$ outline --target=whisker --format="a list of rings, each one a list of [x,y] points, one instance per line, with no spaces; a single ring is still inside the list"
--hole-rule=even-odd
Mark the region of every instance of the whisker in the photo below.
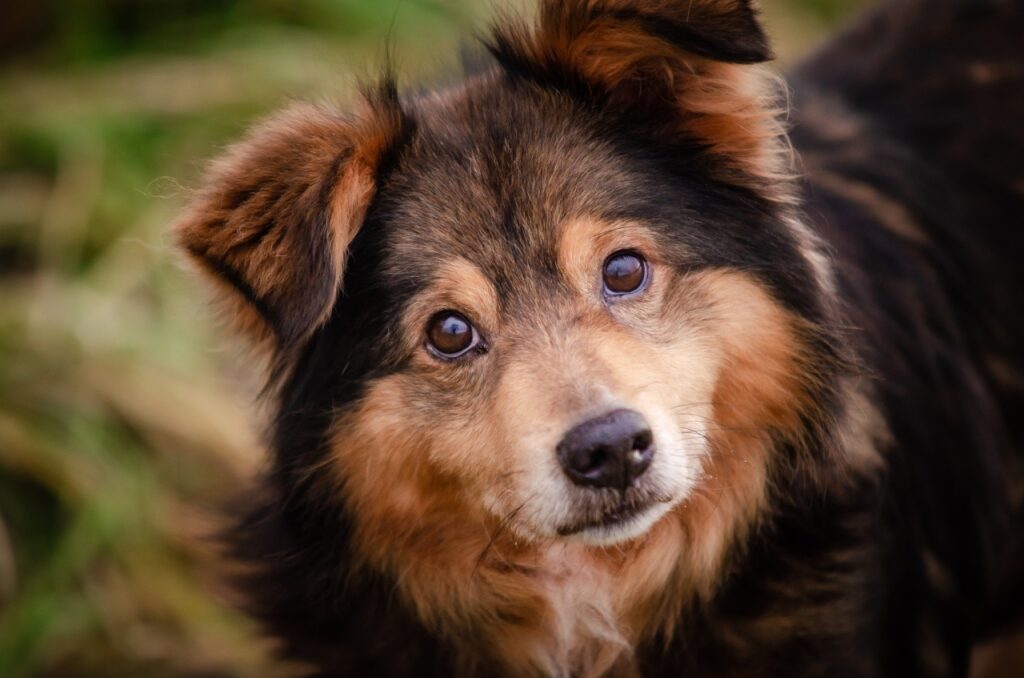
[[[480,554],[472,571],[471,576],[475,576],[480,567],[489,553],[496,540],[507,528],[511,522],[521,512],[528,502],[534,499],[539,493],[535,493],[528,497],[519,505],[502,518],[493,534],[489,534],[489,539],[487,544]]]

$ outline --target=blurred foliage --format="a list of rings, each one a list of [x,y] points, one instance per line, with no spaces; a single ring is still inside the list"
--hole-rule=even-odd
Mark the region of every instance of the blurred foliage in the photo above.
[[[480,28],[489,12],[488,3],[452,0],[14,0],[0,29],[0,676],[267,675],[266,648],[212,577],[217,506],[259,467],[262,452],[249,417],[252,389],[243,367],[222,352],[199,293],[169,247],[166,230],[206,160],[255,118],[293,96],[346,100],[356,76],[372,74],[390,40],[405,82],[451,73],[460,42]],[[766,6],[766,15],[784,60],[804,49],[858,0],[789,0]]]

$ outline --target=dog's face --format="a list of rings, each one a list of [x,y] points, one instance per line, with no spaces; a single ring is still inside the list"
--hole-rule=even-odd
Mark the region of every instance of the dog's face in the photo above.
[[[282,494],[328,497],[352,522],[353,557],[394,573],[405,587],[420,586],[412,601],[427,618],[443,607],[469,617],[472,605],[518,599],[508,577],[538,572],[537,549],[620,545],[653,586],[681,566],[696,580],[713,581],[722,554],[759,512],[772,465],[772,450],[803,437],[832,369],[816,328],[828,272],[788,203],[790,184],[781,170],[784,146],[758,74],[745,65],[768,57],[763,36],[746,1],[660,2],[545,2],[537,27],[500,29],[490,47],[500,65],[438,95],[402,102],[385,86],[355,115],[302,106],[263,125],[218,163],[180,231],[184,245],[220,287],[237,327],[270,354],[278,397],[273,439]],[[464,592],[491,549],[500,551],[487,591]],[[621,595],[642,597],[631,582]]]
[[[752,235],[779,231],[768,210],[748,193],[651,159],[655,149],[592,129],[573,105],[526,86],[512,91],[485,82],[492,107],[481,108],[474,94],[418,107],[418,126],[369,211],[365,230],[378,259],[370,268],[354,263],[362,254],[358,237],[352,253],[355,272],[343,284],[352,295],[375,295],[387,338],[371,331],[358,351],[378,353],[372,363],[394,367],[365,383],[361,395],[339,422],[332,452],[350,500],[370,511],[386,511],[389,494],[417,513],[433,503],[432,493],[463,504],[456,511],[481,523],[500,524],[523,539],[576,539],[593,544],[612,544],[639,536],[691,493],[704,474],[715,419],[714,406],[725,381],[745,381],[748,389],[783,380],[795,358],[786,314],[754,277],[738,269],[768,266],[768,253],[779,254],[778,238]],[[721,258],[746,238],[749,259],[727,266]]]

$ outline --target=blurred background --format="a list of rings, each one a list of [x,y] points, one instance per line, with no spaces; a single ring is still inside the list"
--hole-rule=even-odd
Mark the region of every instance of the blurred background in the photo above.
[[[167,230],[206,161],[254,120],[292,98],[324,99],[345,104],[359,79],[373,76],[389,42],[403,83],[437,82],[457,71],[458,48],[483,29],[498,0],[74,0],[6,0],[0,25],[0,676],[240,676],[277,674],[284,669],[268,663],[267,648],[216,583],[208,534],[214,529],[217,507],[261,465],[262,452],[252,419],[253,377],[217,336],[215,320],[202,304],[203,296],[170,246]],[[764,0],[766,19],[784,69],[864,0]]]

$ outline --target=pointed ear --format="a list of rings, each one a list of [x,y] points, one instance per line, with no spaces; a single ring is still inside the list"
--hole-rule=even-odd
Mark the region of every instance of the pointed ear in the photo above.
[[[774,95],[757,70],[750,65],[772,59],[771,49],[750,0],[541,0],[540,13],[533,28],[516,21],[501,22],[487,46],[509,75],[560,88],[635,122],[649,124],[660,132],[684,133],[716,152],[730,164],[757,175],[774,173],[774,160],[764,156],[781,132],[772,103]]]
[[[393,85],[386,85],[360,116],[345,116],[315,105],[298,105],[254,127],[245,139],[212,164],[199,193],[175,228],[181,247],[213,283],[219,299],[225,302],[234,327],[258,345],[270,343],[282,353],[297,347],[328,318],[340,289],[347,249],[359,229],[375,190],[375,179],[380,158],[395,141],[405,124]]]

